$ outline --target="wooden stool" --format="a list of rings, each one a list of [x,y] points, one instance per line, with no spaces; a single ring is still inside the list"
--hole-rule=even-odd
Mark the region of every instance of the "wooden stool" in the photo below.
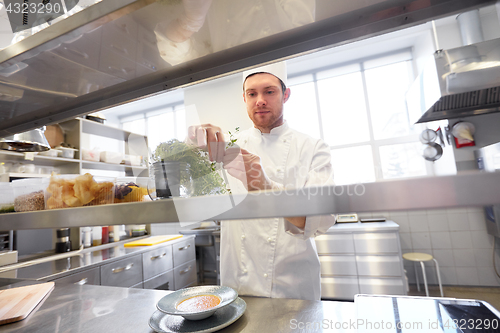
[[[420,291],[420,287],[418,275],[417,271],[416,262],[420,262],[422,269],[425,289],[427,297],[429,296],[427,281],[425,267],[424,262],[427,261],[433,260],[435,264],[437,274],[441,297],[444,297],[443,292],[438,262],[432,255],[424,253],[405,253],[402,257],[406,260],[413,261],[414,263],[415,271],[417,286],[418,291]]]

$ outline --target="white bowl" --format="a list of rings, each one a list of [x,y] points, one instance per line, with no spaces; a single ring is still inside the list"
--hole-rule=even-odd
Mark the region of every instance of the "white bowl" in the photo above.
[[[185,288],[172,293],[162,298],[157,304],[158,310],[168,314],[181,316],[189,320],[201,320],[209,317],[218,310],[232,303],[238,296],[237,292],[233,288],[222,286],[196,286],[198,287]],[[181,302],[189,298],[202,295],[214,295],[220,298],[221,302],[216,306],[207,310],[192,312],[187,312],[178,310],[177,307]]]

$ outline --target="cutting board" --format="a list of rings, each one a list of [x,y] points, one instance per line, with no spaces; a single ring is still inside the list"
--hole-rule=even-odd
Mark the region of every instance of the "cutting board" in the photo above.
[[[151,236],[147,238],[141,239],[135,241],[129,242],[124,244],[124,247],[145,246],[150,246],[176,239],[183,237],[183,235],[160,235],[158,236]]]
[[[46,282],[48,283],[37,284],[9,289],[0,290],[0,325],[19,321],[25,319],[48,293],[54,288],[54,282]]]

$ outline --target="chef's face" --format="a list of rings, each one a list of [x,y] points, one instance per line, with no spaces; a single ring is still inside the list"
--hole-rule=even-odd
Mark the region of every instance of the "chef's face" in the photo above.
[[[247,78],[244,84],[244,92],[243,96],[247,108],[247,112],[255,127],[265,133],[269,133],[272,128],[279,126],[283,124],[283,104],[288,100],[291,90],[287,88],[283,94],[281,84],[278,78],[271,74],[265,73],[258,73]]]

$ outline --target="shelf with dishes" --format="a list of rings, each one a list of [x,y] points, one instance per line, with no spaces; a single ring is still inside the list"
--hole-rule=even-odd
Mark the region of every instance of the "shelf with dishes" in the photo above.
[[[0,169],[1,181],[9,181],[10,176],[5,174],[13,174],[24,173],[24,179],[38,174],[42,177],[53,172],[63,174],[81,174],[93,169],[97,174],[99,170],[123,172],[128,176],[148,176],[148,169],[144,164],[142,156],[147,155],[147,136],[134,133],[90,120],[80,118],[76,118],[57,124],[45,132],[53,149],[45,152],[35,153],[23,153],[0,150]],[[100,150],[86,148],[89,144],[87,135],[91,135],[118,140],[117,151]],[[141,151],[141,156],[128,152],[136,152]]]

